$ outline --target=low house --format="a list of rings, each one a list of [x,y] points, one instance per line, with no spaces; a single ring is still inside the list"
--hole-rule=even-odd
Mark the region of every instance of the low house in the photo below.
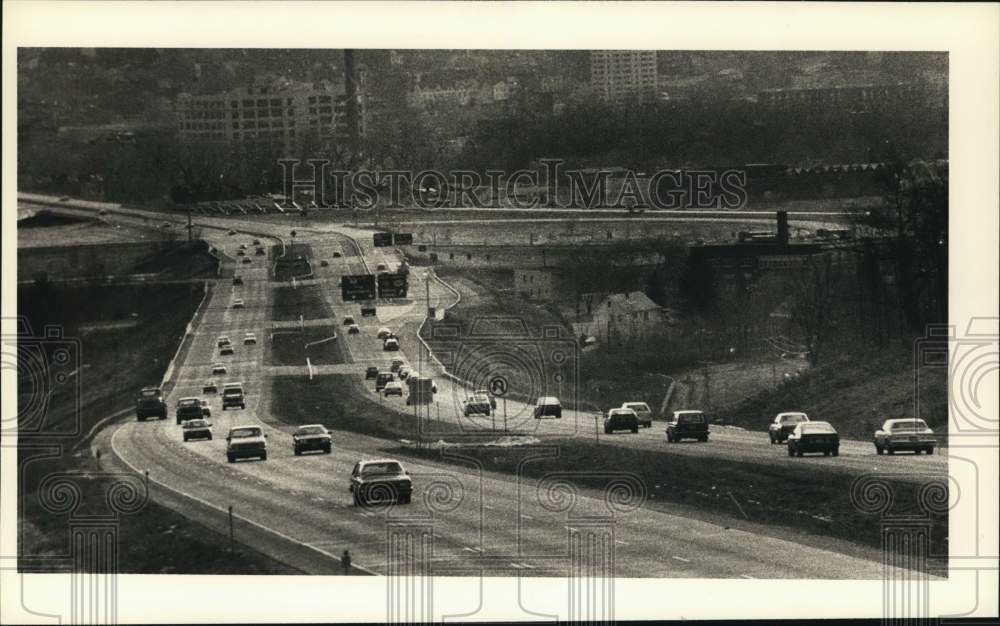
[[[626,341],[638,339],[656,333],[667,331],[676,322],[670,311],[658,305],[641,291],[631,292],[607,295],[597,306],[592,308],[592,330],[591,335],[596,336],[605,341]]]

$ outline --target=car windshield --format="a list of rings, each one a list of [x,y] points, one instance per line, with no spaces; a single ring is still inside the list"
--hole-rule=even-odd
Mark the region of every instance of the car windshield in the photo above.
[[[395,474],[402,473],[402,468],[398,462],[381,462],[379,463],[370,463],[363,466],[361,471],[362,475],[369,476],[367,475]]]
[[[233,438],[260,437],[262,433],[261,429],[257,427],[244,427],[235,429],[229,434]]]
[[[926,423],[922,420],[906,420],[908,421],[894,423],[892,426],[892,430],[896,431],[915,430],[922,430],[927,428]]]
[[[144,398],[154,398],[160,395],[160,390],[142,390],[140,395]]]
[[[799,413],[797,414],[792,414],[782,415],[781,422],[785,424],[795,424],[803,422],[808,421],[807,415]]]
[[[701,413],[679,413],[677,418],[678,423],[702,423],[704,420],[704,415]]]
[[[184,428],[198,428],[207,426],[207,421],[198,419],[196,420],[188,420],[184,422]]]
[[[803,423],[800,427],[802,434],[831,434],[836,432],[831,425],[823,423]]]
[[[624,408],[631,409],[637,412],[650,412],[649,406],[644,403],[627,403]]]
[[[325,429],[321,426],[304,426],[306,427],[301,427],[297,430],[297,434],[304,435],[310,435],[325,434]]]
[[[242,395],[242,389],[238,388],[226,388],[228,389],[224,389],[223,395]]]

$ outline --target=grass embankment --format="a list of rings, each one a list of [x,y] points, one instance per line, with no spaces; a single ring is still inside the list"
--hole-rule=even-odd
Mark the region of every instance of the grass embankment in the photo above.
[[[915,392],[915,376],[911,347],[907,345],[867,358],[850,358],[824,364],[804,372],[797,378],[736,404],[727,413],[735,424],[749,429],[762,430],[777,412],[793,410],[806,412],[813,419],[830,421],[844,437],[869,439],[885,420],[892,417],[913,416],[915,394],[919,399],[920,415],[940,436],[947,433],[948,394],[946,368],[940,365],[920,367],[918,374],[919,386]]]
[[[87,477],[72,478],[85,497],[78,511],[107,512],[105,496],[113,478],[107,476],[86,445],[77,453],[71,451],[101,418],[134,406],[135,391],[145,385],[159,384],[168,363],[184,336],[185,328],[203,298],[201,285],[135,285],[77,288],[48,286],[19,288],[19,313],[26,316],[37,336],[46,324],[59,324],[67,329],[66,337],[77,336],[69,330],[90,322],[135,318],[137,325],[83,335],[71,350],[71,381],[79,381],[79,385],[56,385],[43,412],[26,412],[41,386],[26,379],[27,370],[19,371],[19,419],[24,426],[34,425],[52,436],[43,443],[59,445],[57,456],[38,460],[39,450],[31,448],[31,437],[20,436],[18,452],[22,490],[19,494],[21,539],[19,567],[39,568],[33,557],[69,553],[69,517],[45,510],[38,502],[38,488],[44,478],[54,472],[83,472]],[[265,573],[296,573],[289,568],[243,546],[230,556],[227,539],[150,500],[140,511],[119,517],[118,566],[122,573],[256,574]],[[41,569],[60,566],[50,562]]]
[[[412,411],[402,412],[412,407],[402,407],[398,410],[388,403],[383,404],[363,394],[360,381],[356,377],[345,375],[322,375],[310,380],[306,377],[275,377],[272,381],[271,398],[272,414],[290,424],[322,423],[329,428],[348,431],[393,440],[401,438],[416,439],[420,437]],[[458,434],[462,432],[456,423],[433,421],[424,423],[424,433],[432,432],[436,435],[448,433]],[[426,415],[426,407],[421,407],[422,415]],[[366,381],[373,385],[375,381]]]
[[[157,273],[161,278],[175,279],[215,277],[219,260],[208,253],[208,244],[203,240],[179,243],[171,245],[157,251],[140,261],[133,269],[133,273]]]
[[[579,353],[577,342],[555,314],[542,307],[499,292],[475,278],[447,270],[442,277],[461,294],[461,301],[446,312],[444,320],[429,320],[420,333],[451,374],[485,389],[493,376],[502,376],[508,380],[508,398],[532,402],[539,396],[558,395],[566,408],[574,408],[580,391],[579,370]]]
[[[289,365],[305,366],[307,356],[313,365],[345,363],[344,352],[341,344],[343,340],[334,326],[321,326],[319,327],[307,327],[301,330],[296,328],[275,330],[272,336],[271,345],[267,358],[270,365],[284,366]]]
[[[295,287],[276,287],[273,291],[273,301],[271,319],[275,321],[298,321],[301,317],[306,320],[321,319],[331,319],[332,312],[325,302],[318,285],[304,285]]]
[[[558,448],[558,457],[522,462],[536,447],[501,448],[493,447],[465,447],[460,450],[461,457],[472,457],[485,470],[541,478],[552,472],[580,472],[574,481],[588,487],[603,488],[606,482],[600,472],[629,472],[638,476],[646,487],[649,499],[646,506],[672,512],[671,504],[690,506],[706,512],[776,528],[783,527],[809,534],[832,537],[868,546],[881,546],[881,526],[877,515],[862,512],[852,503],[850,475],[817,467],[810,467],[808,472],[790,472],[786,466],[747,463],[601,445],[580,439],[546,440],[544,448]],[[893,514],[919,514],[918,491],[921,484],[887,481],[894,494]],[[948,518],[946,514],[931,517],[931,555],[947,554]],[[398,446],[385,452],[467,465],[468,459],[454,460],[440,451]],[[946,477],[942,477],[941,486],[947,488]]]
[[[311,264],[312,250],[308,244],[297,243],[293,245],[288,245],[284,256],[281,255],[283,248],[279,245],[272,246],[270,258],[275,258],[274,281],[289,281],[294,277],[299,278],[310,276],[313,272]]]

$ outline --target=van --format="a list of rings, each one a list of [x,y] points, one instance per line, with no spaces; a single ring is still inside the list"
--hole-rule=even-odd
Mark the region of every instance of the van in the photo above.
[[[533,414],[535,419],[540,419],[543,417],[548,417],[561,418],[561,404],[558,398],[554,397],[539,397],[536,402],[534,407]]]

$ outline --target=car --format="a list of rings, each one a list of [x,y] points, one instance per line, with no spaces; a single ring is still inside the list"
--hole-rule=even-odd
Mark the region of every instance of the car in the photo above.
[[[390,370],[392,372],[398,372],[402,368],[405,363],[403,359],[399,358],[395,358],[391,361]]]
[[[256,345],[257,341],[254,332],[245,332],[243,340],[244,345]]]
[[[376,316],[377,312],[376,307],[372,306],[362,306],[360,309],[362,317],[372,317]]]
[[[560,419],[562,410],[559,399],[551,396],[537,398],[536,402],[533,408],[533,415],[535,419],[540,419],[543,417],[552,417]]]
[[[136,399],[136,409],[137,421],[143,421],[149,417],[155,417],[161,420],[166,419],[167,413],[167,406],[160,388],[156,387],[147,387],[140,390]]]
[[[639,420],[637,415],[633,409],[627,408],[616,408],[608,411],[604,421],[604,430],[605,434],[611,434],[617,430],[628,430],[634,433],[638,433],[639,427]]]
[[[207,394],[211,393],[212,394],[218,393],[218,388],[217,384],[214,379],[209,379],[203,386],[203,393]]]
[[[391,395],[397,395],[401,397],[403,396],[403,386],[401,382],[395,380],[386,383],[383,389],[383,392],[386,398]]]
[[[335,251],[332,256],[335,258],[341,258],[342,256],[341,252]]]
[[[176,420],[176,424],[180,425],[184,421],[190,419],[199,419],[204,417],[202,405],[200,399],[196,397],[183,397],[178,400],[175,414]]]
[[[224,411],[230,407],[238,407],[245,410],[245,396],[243,386],[241,382],[231,382],[224,384],[222,394],[222,410]]]
[[[708,441],[709,431],[708,421],[704,413],[699,410],[675,410],[667,423],[666,431],[667,442],[679,442],[685,439],[695,439],[702,442]]]
[[[821,421],[799,422],[787,439],[788,456],[792,457],[796,456],[801,457],[808,452],[822,452],[825,456],[831,454],[835,456],[839,456],[839,434],[829,422]]]
[[[366,368],[365,375],[365,379],[368,380],[376,379],[378,377],[379,373],[378,367],[374,366],[370,366]]]
[[[230,344],[226,344],[219,349],[220,356],[233,355],[234,353],[234,347]]]
[[[209,401],[205,399],[201,399],[202,413],[203,418],[211,418],[211,407]]]
[[[247,249],[247,245],[245,243],[241,243],[239,246],[239,250],[245,250]]]
[[[182,427],[182,433],[183,441],[186,442],[192,439],[206,439],[211,440],[213,437],[210,422],[204,419],[190,419],[183,422]]]
[[[245,256],[245,252],[243,249],[239,249],[237,253],[237,256]]]
[[[245,308],[245,303],[243,299],[234,299],[231,305],[231,308],[236,309],[241,309]]]
[[[463,414],[466,418],[472,415],[482,415],[491,416],[493,408],[490,403],[488,396],[476,394],[466,398],[463,403]]]
[[[325,260],[321,260],[320,265],[322,267],[327,267],[329,266],[329,262],[328,261],[324,259]]]
[[[168,222],[166,221],[161,224],[161,228],[168,228],[172,227],[172,226],[171,222]]]
[[[324,426],[316,424],[299,426],[292,434],[294,455],[299,455],[308,450],[319,450],[328,454],[332,452],[332,439],[330,434]]]
[[[630,409],[634,411],[637,417],[640,426],[651,428],[652,424],[652,412],[648,404],[644,402],[625,402],[620,407],[624,409]]]
[[[231,229],[229,229],[227,234],[231,236],[236,234],[236,231]]]
[[[238,276],[234,276],[232,280],[232,284],[235,285],[244,285],[242,277]]]
[[[349,487],[355,506],[363,506],[373,502],[394,501],[401,504],[406,504],[411,501],[412,493],[412,480],[400,462],[392,459],[360,460],[353,468]]]
[[[255,252],[256,257],[257,256],[265,256],[266,252],[264,248],[257,248]]]
[[[400,380],[406,380],[410,373],[410,367],[403,365],[405,366],[401,366],[398,372],[398,376]]]
[[[477,395],[486,397],[490,403],[492,409],[496,410],[497,404],[496,398],[485,389],[480,389],[475,391],[473,395]]]
[[[252,243],[256,246],[259,246],[261,243],[259,239],[254,239]]]
[[[384,340],[392,335],[392,333],[389,328],[385,327],[380,327],[377,332],[377,336],[379,340]]]
[[[383,343],[383,351],[399,351],[400,348],[398,339],[394,337],[390,337],[385,339]]]
[[[387,269],[385,264],[378,264],[376,270],[377,271],[386,271],[386,269]]]
[[[375,387],[376,391],[382,391],[387,384],[395,380],[395,375],[391,372],[379,372],[374,380],[376,380]]]
[[[225,375],[227,372],[227,367],[223,364],[214,364],[211,373],[214,375]]]
[[[67,202],[71,199],[67,196],[63,196],[59,198],[60,203],[61,202]]]
[[[360,327],[356,324],[351,324],[348,328],[348,334],[351,334],[355,335],[360,334]]]
[[[228,345],[231,345],[231,342],[228,336],[223,335],[223,336],[218,337],[217,342],[217,347],[221,348]]]
[[[354,317],[349,315],[344,317],[343,322],[343,326],[348,326],[356,324]]]
[[[773,421],[768,427],[769,438],[772,444],[784,443],[797,424],[810,421],[807,414],[800,412],[783,412],[777,414]]]
[[[933,454],[937,441],[933,431],[922,418],[895,418],[886,420],[880,429],[875,432],[873,439],[877,454],[881,455],[886,452],[890,455],[902,450],[912,450],[916,455],[923,451],[927,454]]]
[[[231,428],[226,438],[226,451],[228,463],[232,463],[241,458],[258,458],[263,461],[267,459],[267,437],[260,426],[252,425],[236,426]]]
[[[252,260],[248,257],[244,257],[242,261],[243,264],[247,265],[251,264]]]

